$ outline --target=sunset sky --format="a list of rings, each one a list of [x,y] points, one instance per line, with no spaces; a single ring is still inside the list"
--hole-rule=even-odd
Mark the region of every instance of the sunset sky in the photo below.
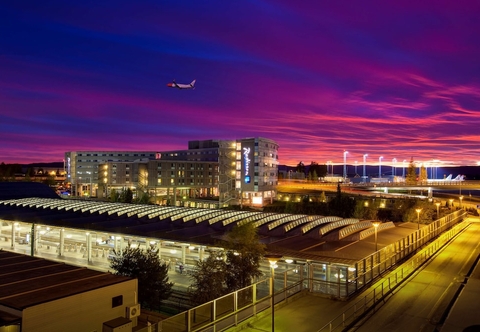
[[[343,150],[348,151],[347,163],[363,163],[362,154],[368,154],[367,163],[377,164],[381,155],[383,164],[391,163],[393,159],[426,162],[436,159],[447,165],[476,165],[480,158],[480,1],[317,1],[258,0],[252,1],[4,1],[0,3],[0,163],[61,162],[65,151],[96,150],[143,150],[162,151],[187,148],[188,140],[266,137],[279,142],[279,164],[296,165],[299,161],[343,164]],[[165,86],[174,79],[179,83],[197,81],[195,90],[178,90]]]

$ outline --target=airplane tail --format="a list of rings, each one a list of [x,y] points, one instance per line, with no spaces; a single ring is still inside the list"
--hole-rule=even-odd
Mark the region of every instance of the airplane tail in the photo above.
[[[190,84],[191,87],[194,88],[196,81],[196,79],[194,79]]]
[[[444,180],[448,181],[452,180],[452,174],[451,174]]]
[[[454,179],[452,180],[457,181],[463,181],[464,179],[464,175],[460,175],[460,174]]]

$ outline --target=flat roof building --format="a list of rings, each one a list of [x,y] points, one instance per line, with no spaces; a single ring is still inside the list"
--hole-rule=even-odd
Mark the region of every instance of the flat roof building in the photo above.
[[[0,331],[23,332],[80,331],[102,331],[105,323],[118,318],[123,318],[125,328],[121,331],[132,331],[132,327],[137,326],[137,317],[141,313],[136,296],[138,289],[137,279],[130,278],[92,270],[84,267],[79,267],[31,256],[0,250]]]
[[[67,179],[72,184],[72,196],[84,196],[107,197],[112,190],[121,190],[129,187],[153,195],[157,204],[196,207],[226,206],[231,204],[260,206],[273,201],[276,195],[276,187],[278,183],[278,145],[274,140],[258,137],[233,140],[197,140],[188,142],[188,149],[160,152],[145,151],[141,152],[130,152],[87,151],[69,152],[65,153]],[[206,198],[215,199],[217,203],[205,202]]]

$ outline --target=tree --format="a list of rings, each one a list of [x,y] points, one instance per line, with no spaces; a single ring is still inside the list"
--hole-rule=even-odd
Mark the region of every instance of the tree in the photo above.
[[[110,201],[113,202],[118,202],[120,201],[120,197],[117,191],[115,190],[111,190],[110,193]]]
[[[137,198],[134,201],[134,203],[139,204],[149,204],[150,202],[151,197],[149,193],[145,192],[143,192],[139,191],[138,194]]]
[[[240,225],[236,225],[227,235],[223,246],[226,250],[226,261],[227,275],[226,282],[227,290],[230,292],[249,286],[255,278],[261,277],[262,273],[260,269],[260,263],[265,254],[265,245],[261,243],[258,234],[257,229],[253,223],[247,223]]]
[[[407,185],[413,185],[417,183],[417,178],[415,164],[413,158],[412,156],[408,169],[405,181]]]
[[[320,195],[319,200],[320,202],[325,203],[327,201],[326,196],[324,191],[322,191]]]
[[[198,261],[192,275],[193,282],[191,285],[190,298],[197,304],[204,303],[236,290],[249,286],[255,278],[262,276],[260,268],[260,263],[264,256],[265,252],[265,245],[260,242],[258,237],[257,230],[253,223],[247,223],[242,225],[238,225],[225,235],[225,240],[217,245],[222,247],[226,250],[211,253],[209,257],[204,261]]]
[[[428,176],[427,170],[425,166],[422,163],[420,170],[419,178],[420,182],[424,183],[427,182]]]
[[[355,201],[342,193],[341,191],[340,182],[337,185],[337,191],[336,196],[331,199],[328,204],[330,214],[333,215],[344,218],[349,218],[354,214],[355,208]]]
[[[303,173],[305,176],[305,171],[306,169],[304,164],[303,161],[300,161],[296,168],[296,172],[301,173]]]
[[[173,283],[169,282],[168,273],[168,268],[165,263],[161,262],[157,252],[151,249],[143,250],[139,248],[126,247],[122,252],[115,252],[115,256],[110,260],[110,267],[114,270],[116,275],[127,276],[138,279],[138,296],[139,302],[143,307],[155,310],[159,310],[163,300],[167,299],[171,295]]]
[[[192,283],[189,289],[189,293],[191,301],[196,304],[201,304],[222,296],[227,293],[226,286],[226,264],[223,258],[223,252],[214,251],[203,261],[197,261],[194,269],[191,275]]]
[[[133,194],[132,190],[128,187],[127,189],[123,189],[121,193],[120,194],[119,201],[125,203],[132,203],[133,201]]]

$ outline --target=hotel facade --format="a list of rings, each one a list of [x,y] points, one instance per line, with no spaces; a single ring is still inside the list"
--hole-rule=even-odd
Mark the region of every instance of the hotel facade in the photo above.
[[[145,151],[141,152],[79,151],[65,153],[67,177],[72,185],[72,194],[76,196],[87,196],[106,197],[114,190],[119,191],[129,187],[136,193],[148,193],[156,204],[165,205],[197,207],[221,207],[229,205],[251,205],[260,206],[272,202],[276,195],[276,187],[278,183],[278,144],[272,140],[259,137],[233,140],[205,140],[188,142],[188,149],[160,152]]]

